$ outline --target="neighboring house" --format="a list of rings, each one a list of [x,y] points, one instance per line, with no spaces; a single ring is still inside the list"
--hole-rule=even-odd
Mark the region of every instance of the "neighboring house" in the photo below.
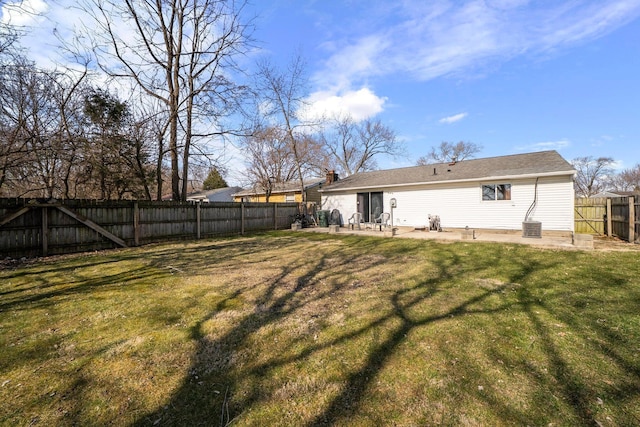
[[[211,190],[205,190],[189,194],[187,197],[187,201],[217,202],[230,202],[234,201],[233,194],[243,190],[241,187],[225,187]]]
[[[269,199],[269,203],[297,202],[298,203],[302,202],[302,194],[299,181],[291,181],[283,183],[274,183],[272,187]],[[319,191],[322,186],[326,183],[326,178],[317,178],[304,181],[304,190],[306,194],[306,199],[308,203],[313,203],[320,204],[321,198]],[[266,189],[260,188],[245,190],[238,192],[233,195],[234,201],[241,202],[266,202]]]
[[[574,232],[574,194],[573,180],[575,169],[555,151],[540,152],[469,160],[355,174],[325,187],[321,190],[322,196],[322,209],[339,209],[345,222],[354,212],[360,212],[366,222],[383,212],[393,213],[393,225],[423,227],[429,225],[429,215],[440,216],[440,225],[445,228],[462,228],[520,230],[525,220],[541,222],[541,230]],[[396,201],[396,208],[390,208],[392,198]]]

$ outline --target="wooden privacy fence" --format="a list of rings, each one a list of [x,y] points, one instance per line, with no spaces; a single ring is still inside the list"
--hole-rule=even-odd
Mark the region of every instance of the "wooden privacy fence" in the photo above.
[[[602,198],[579,198],[575,200],[575,223],[574,228],[575,233],[594,234],[612,237],[616,237],[631,242],[640,243],[640,197],[636,196],[628,197]]]
[[[0,257],[32,257],[108,249],[118,247],[136,246],[154,242],[181,239],[198,239],[206,237],[243,234],[247,232],[283,229],[290,227],[293,218],[298,212],[298,203],[244,203],[228,202],[200,203],[137,201],[98,201],[76,200],[54,201],[15,199],[0,199]]]

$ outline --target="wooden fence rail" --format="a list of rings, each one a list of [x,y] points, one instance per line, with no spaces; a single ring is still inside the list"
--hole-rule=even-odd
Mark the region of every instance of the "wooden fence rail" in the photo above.
[[[53,201],[16,199],[0,199],[0,257],[32,257],[108,249],[118,247],[136,246],[160,241],[243,234],[249,232],[289,228],[294,215],[298,213],[298,205],[294,203],[238,203],[232,202],[192,203],[138,201],[99,201],[77,200]]]

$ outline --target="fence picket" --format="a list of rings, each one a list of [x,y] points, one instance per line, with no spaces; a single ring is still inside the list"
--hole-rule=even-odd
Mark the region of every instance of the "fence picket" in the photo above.
[[[115,248],[121,243],[132,246],[165,240],[190,239],[239,234],[246,232],[270,230],[289,227],[293,216],[298,212],[298,204],[292,203],[276,204],[221,202],[198,204],[190,203],[142,201],[106,201],[68,200],[51,203],[41,200],[0,199],[0,219],[10,219],[0,225],[0,257],[28,257],[42,255],[44,249],[49,255]],[[45,220],[43,213],[44,209],[49,212]]]

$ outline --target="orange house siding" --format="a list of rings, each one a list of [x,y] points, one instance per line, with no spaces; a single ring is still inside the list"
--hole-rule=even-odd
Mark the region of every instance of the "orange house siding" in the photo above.
[[[280,194],[272,194],[269,199],[270,203],[286,203],[286,194]],[[266,195],[262,194],[263,195],[257,195],[245,196],[249,202],[257,202],[262,203],[266,202]],[[295,193],[295,202],[299,203],[303,200],[300,193]],[[234,197],[234,201],[238,202],[242,201],[243,197]]]
[[[307,190],[307,202],[314,202],[319,205],[321,200],[321,196],[317,188]],[[269,201],[271,203],[283,203],[287,202],[286,197],[293,193],[275,193],[270,196]],[[258,202],[262,203],[266,202],[266,195],[262,194],[257,195],[244,196],[250,202]],[[298,203],[302,203],[302,195],[299,191],[294,193],[294,202]],[[242,202],[242,197],[235,196],[234,201],[238,202]]]

